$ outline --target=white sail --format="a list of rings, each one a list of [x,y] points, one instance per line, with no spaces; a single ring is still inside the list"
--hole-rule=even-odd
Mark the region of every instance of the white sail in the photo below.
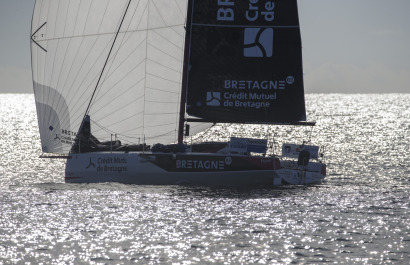
[[[147,143],[168,143],[176,141],[181,83],[187,0],[37,0],[33,14],[31,44],[32,56],[33,82],[42,147],[44,152],[59,153],[63,154],[68,153],[90,103],[88,114],[91,118],[91,133],[100,140],[109,140],[114,134],[124,143],[140,143],[145,139]],[[119,34],[115,40],[119,28]]]

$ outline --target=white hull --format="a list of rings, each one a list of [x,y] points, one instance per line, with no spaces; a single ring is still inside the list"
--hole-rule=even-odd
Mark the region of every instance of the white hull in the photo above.
[[[285,183],[287,184],[294,185],[298,185],[315,184],[320,183],[324,180],[325,176],[319,172],[312,172],[303,170],[293,169],[279,169],[281,170],[276,170],[275,172],[278,178],[274,180],[277,181],[274,185],[281,185]]]
[[[268,157],[254,157],[237,155],[192,153],[186,154],[147,153],[135,152],[126,153],[120,152],[99,152],[97,153],[88,153],[74,154],[66,161],[65,182],[73,183],[120,182],[118,183],[145,185],[179,185],[183,184],[229,186],[273,185],[294,184],[310,184],[319,183],[324,177],[318,172],[303,172],[299,170],[281,168],[278,158]]]

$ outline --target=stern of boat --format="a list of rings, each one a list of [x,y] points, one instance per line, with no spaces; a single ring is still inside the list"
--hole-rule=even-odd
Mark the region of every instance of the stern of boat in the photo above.
[[[282,148],[282,156],[280,159],[280,166],[275,171],[274,181],[273,185],[277,186],[282,185],[299,185],[320,184],[326,178],[326,164],[319,161],[319,146],[313,146],[289,144],[284,144]]]

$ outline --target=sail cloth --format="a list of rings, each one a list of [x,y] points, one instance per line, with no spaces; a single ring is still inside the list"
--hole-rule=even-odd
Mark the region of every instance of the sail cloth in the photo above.
[[[113,133],[124,143],[142,143],[144,137],[148,144],[160,142],[167,143],[176,141],[181,83],[187,0],[37,0],[32,19],[32,33],[31,40],[33,82],[42,147],[44,152],[66,154],[70,150],[90,102],[92,100],[88,114],[91,119],[91,130],[93,135],[101,140],[110,140]],[[106,61],[106,67],[96,88],[98,80]],[[118,38],[114,41],[119,28]]]
[[[194,0],[188,20],[191,29],[189,67],[187,95],[187,114],[209,121],[218,122],[269,123],[289,123],[306,120],[304,96],[301,45],[301,40],[297,4],[297,0],[258,0],[260,1],[240,0],[202,1]]]

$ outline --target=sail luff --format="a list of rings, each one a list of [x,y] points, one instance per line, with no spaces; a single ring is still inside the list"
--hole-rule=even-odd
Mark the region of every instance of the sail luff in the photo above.
[[[141,133],[143,141],[143,144],[145,144],[146,137],[145,130],[146,130],[145,126],[146,114],[145,116],[146,110],[146,104],[147,84],[147,77],[148,73],[147,72],[148,52],[148,42],[150,23],[149,15],[150,13],[150,6],[151,0],[147,1],[146,11],[148,15],[146,16],[147,29],[145,32],[145,40],[144,45],[145,43],[144,51],[145,49],[145,54],[144,63],[145,61],[144,68],[144,87],[142,99],[142,118],[141,123],[142,121],[141,129],[142,133]]]
[[[181,92],[179,121],[178,132],[178,144],[183,144],[184,126],[185,122],[187,91],[187,83],[189,67],[189,58],[190,44],[192,17],[192,10],[193,4],[191,0],[188,0],[187,10],[187,14],[185,30],[185,42],[184,51],[183,70],[182,79]]]

